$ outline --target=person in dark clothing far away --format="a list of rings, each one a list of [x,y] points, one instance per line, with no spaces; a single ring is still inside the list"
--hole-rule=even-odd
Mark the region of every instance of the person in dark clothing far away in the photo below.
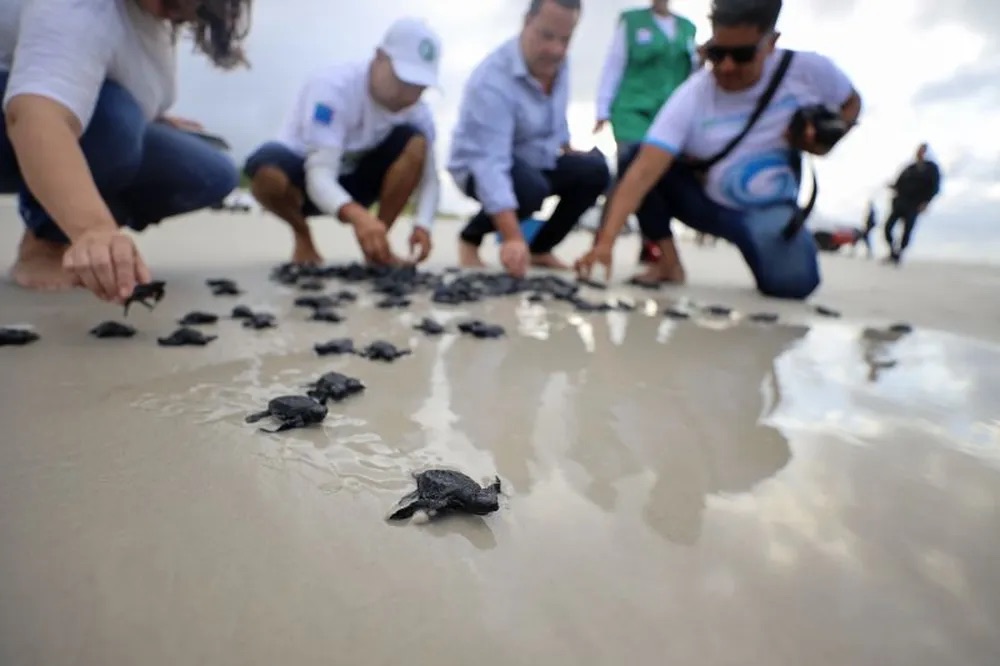
[[[928,145],[924,143],[918,147],[915,161],[908,165],[900,174],[894,184],[889,187],[895,192],[889,216],[886,221],[884,233],[890,252],[887,261],[898,264],[905,249],[909,245],[918,216],[924,212],[930,202],[939,193],[941,177],[939,166],[928,153]],[[893,231],[896,225],[901,219],[903,223],[903,232],[898,244],[895,240]]]

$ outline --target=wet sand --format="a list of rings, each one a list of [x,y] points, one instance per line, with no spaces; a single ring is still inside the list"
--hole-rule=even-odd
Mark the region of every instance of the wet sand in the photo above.
[[[32,323],[43,337],[36,345],[0,350],[0,665],[526,664],[934,664],[993,665],[1000,661],[1000,341],[995,302],[1000,270],[940,264],[910,265],[898,270],[847,258],[824,258],[825,287],[813,300],[844,312],[841,319],[822,318],[805,305],[760,299],[731,249],[684,246],[691,286],[651,293],[615,285],[606,295],[635,299],[636,313],[577,314],[565,304],[531,304],[516,296],[462,307],[436,306],[420,294],[408,311],[377,311],[365,284],[342,325],[311,322],[292,303],[298,292],[266,279],[288,250],[286,230],[253,214],[193,215],[142,235],[141,245],[168,294],[152,313],[137,307],[126,321],[140,330],[131,340],[95,340],[86,331],[122,312],[81,293],[37,296],[0,284],[0,324]],[[457,467],[482,480],[499,474],[505,490],[501,511],[485,518],[454,518],[427,525],[388,524],[384,514],[411,487],[410,472],[432,465]],[[242,420],[266,402],[334,369],[364,380],[366,393],[336,405],[322,427],[267,436]],[[161,349],[154,341],[195,308],[225,315],[239,303],[272,311],[280,328],[253,333],[228,320],[203,328],[221,336],[206,348]],[[354,357],[316,357],[312,344],[345,335],[363,343],[382,337],[414,352],[389,365]],[[471,315],[507,328],[504,340],[424,336],[411,326],[426,314],[448,323]],[[737,317],[670,321],[659,313],[677,301],[734,306]],[[329,261],[357,258],[349,235],[327,223],[319,236]],[[434,268],[453,261],[455,224],[440,223]],[[248,292],[242,297],[212,298],[204,279],[232,277]],[[20,228],[9,208],[0,209],[0,246],[13,249]],[[617,278],[628,277],[637,248],[634,237],[621,242]],[[901,320],[915,325],[914,333],[895,337],[874,331]],[[743,314],[778,311],[778,324],[751,324]],[[569,259],[590,241],[581,233],[567,241]]]

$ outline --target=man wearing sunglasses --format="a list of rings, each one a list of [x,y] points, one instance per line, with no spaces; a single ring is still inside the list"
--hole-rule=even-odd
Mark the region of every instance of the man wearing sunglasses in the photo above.
[[[172,216],[204,208],[222,200],[238,183],[236,166],[219,150],[191,133],[198,124],[167,117],[176,91],[176,43],[179,30],[187,30],[196,45],[216,66],[227,69],[244,62],[240,45],[248,31],[251,0],[14,0],[0,4],[0,90],[4,123],[0,129],[0,193],[19,194],[19,209],[26,227],[11,274],[17,284],[34,290],[56,290],[82,285],[105,301],[124,302],[136,284],[152,278],[131,236],[119,230],[124,225],[137,231]]]
[[[787,128],[799,108],[820,104],[837,110],[847,127],[855,125],[862,103],[849,78],[827,57],[812,52],[795,52],[767,107],[739,142],[723,151],[744,130],[782,60],[775,29],[782,0],[714,0],[711,13],[712,37],[701,50],[710,67],[691,76],[662,107],[608,204],[605,223],[596,236],[593,249],[577,261],[577,271],[587,277],[597,263],[610,270],[613,243],[630,214],[642,209],[643,234],[660,244],[662,258],[637,280],[652,285],[686,280],[668,222],[673,217],[698,231],[730,241],[741,251],[761,293],[775,297],[803,299],[813,292],[820,282],[816,247],[810,233],[801,229],[790,238],[784,236],[797,207],[799,184],[794,159],[802,151],[825,156],[833,147],[819,143],[813,124],[791,139]],[[706,169],[693,166],[699,160],[710,160],[723,155]],[[655,188],[660,197],[646,197]]]
[[[436,128],[430,109],[421,99],[425,90],[438,84],[442,40],[422,19],[405,17],[391,24],[373,57],[329,67],[313,75],[304,86],[277,141],[266,142],[249,157],[243,170],[252,181],[252,193],[263,206],[286,222],[294,233],[293,264],[319,264],[322,260],[309,229],[307,217],[325,214],[351,225],[366,261],[386,265],[400,262],[389,246],[387,233],[415,191],[419,193],[416,214],[409,242],[409,263],[421,263],[431,253],[431,231],[439,198],[439,185],[434,152]],[[377,215],[368,209],[377,202]]]

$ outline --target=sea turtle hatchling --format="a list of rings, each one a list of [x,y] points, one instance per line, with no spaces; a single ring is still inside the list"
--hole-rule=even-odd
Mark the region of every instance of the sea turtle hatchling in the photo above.
[[[458,330],[465,334],[481,339],[495,339],[505,336],[505,329],[500,326],[487,323],[477,319],[460,322],[458,325]]]
[[[333,355],[356,354],[356,349],[353,340],[349,338],[338,338],[314,345],[314,349],[317,355],[322,356]]]
[[[204,334],[200,331],[192,328],[185,327],[181,327],[166,337],[158,338],[158,344],[161,346],[173,347],[186,346],[204,346],[218,338],[217,336]]]
[[[315,400],[324,404],[329,401],[340,402],[351,396],[364,391],[366,387],[359,379],[336,372],[327,372],[309,386],[308,395]]]
[[[445,332],[444,326],[429,317],[424,317],[419,323],[414,326],[414,329],[423,332],[428,335],[433,336],[440,335]]]
[[[447,513],[463,513],[477,515],[485,515],[499,510],[499,495],[501,491],[501,483],[498,476],[490,486],[483,487],[467,475],[457,471],[441,469],[432,469],[414,475],[416,490],[402,497],[388,516],[389,520],[401,520],[410,518],[418,511],[425,511],[429,519]]]
[[[137,302],[150,310],[165,296],[165,281],[154,281],[148,283],[136,285],[132,293],[126,300],[124,304],[124,315],[127,316],[131,304]]]
[[[259,429],[270,434],[321,423],[329,413],[327,407],[314,399],[303,395],[285,395],[270,400],[266,410],[250,414],[245,419],[246,423],[255,423],[269,416],[279,423],[277,428],[269,430],[263,428]]]
[[[356,354],[362,357],[374,361],[380,361],[391,362],[403,356],[410,354],[412,350],[406,349],[400,349],[391,343],[381,340],[373,342]]]
[[[212,313],[197,311],[187,313],[182,319],[177,322],[181,326],[206,325],[218,323],[219,316]]]
[[[132,338],[137,332],[135,328],[125,324],[113,321],[103,321],[88,332],[94,337],[103,339],[108,338]]]
[[[24,328],[0,327],[0,346],[24,346],[37,341],[41,338],[36,332]]]

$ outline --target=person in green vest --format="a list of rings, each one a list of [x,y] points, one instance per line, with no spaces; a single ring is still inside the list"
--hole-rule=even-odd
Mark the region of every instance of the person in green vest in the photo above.
[[[696,42],[696,27],[690,20],[670,11],[667,0],[653,0],[651,7],[626,10],[620,14],[617,28],[604,65],[597,98],[597,119],[594,132],[599,132],[610,122],[617,145],[617,161],[620,167],[638,146],[657,113],[669,97],[701,64]],[[645,263],[655,260],[658,246],[644,239],[640,262]]]

